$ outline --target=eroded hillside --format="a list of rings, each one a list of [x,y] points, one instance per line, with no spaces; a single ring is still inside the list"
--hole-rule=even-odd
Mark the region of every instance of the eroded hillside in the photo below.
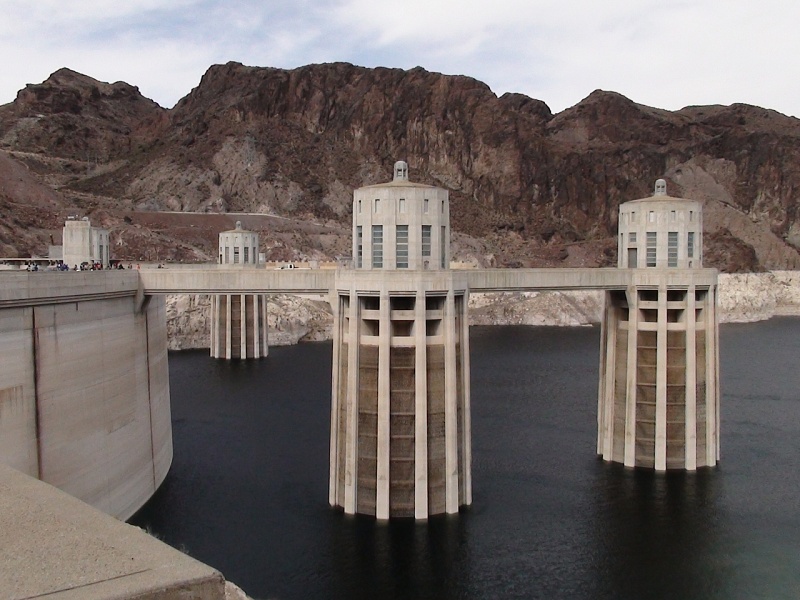
[[[110,229],[116,255],[121,259],[211,260],[218,230],[212,218],[194,227],[146,217],[152,211],[217,213],[250,212],[286,218],[261,229],[264,249],[272,260],[331,257],[348,252],[352,188],[387,180],[394,159],[409,161],[412,179],[450,189],[455,257],[489,266],[594,266],[614,263],[617,208],[620,202],[650,195],[655,178],[666,177],[671,195],[690,197],[705,202],[706,264],[730,271],[800,267],[797,195],[800,184],[800,120],[747,105],[692,107],[673,112],[641,106],[615,93],[599,91],[555,116],[543,102],[517,94],[495,95],[485,84],[467,77],[436,74],[424,70],[368,69],[340,63],[285,70],[228,64],[212,66],[197,86],[170,111],[160,107],[127,83],[104,83],[63,68],[42,83],[25,87],[13,103],[0,107],[0,248],[4,254],[43,253],[66,214],[79,213]]]

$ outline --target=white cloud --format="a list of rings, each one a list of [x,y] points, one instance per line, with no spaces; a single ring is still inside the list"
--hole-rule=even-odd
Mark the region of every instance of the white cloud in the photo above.
[[[758,3],[742,0],[678,1],[674,2],[610,0],[604,2],[551,0],[494,0],[490,2],[426,2],[418,0],[399,5],[397,13],[369,0],[345,0],[332,12],[340,27],[350,27],[361,43],[381,48],[381,55],[395,54],[405,67],[413,61],[434,70],[467,73],[485,81],[497,92],[519,91],[544,100],[557,111],[574,104],[597,88],[616,90],[637,101],[674,109],[693,103],[758,102],[787,112],[800,113],[796,98],[797,85],[784,74],[796,72],[800,43],[792,31],[800,13],[800,8],[773,0]]]

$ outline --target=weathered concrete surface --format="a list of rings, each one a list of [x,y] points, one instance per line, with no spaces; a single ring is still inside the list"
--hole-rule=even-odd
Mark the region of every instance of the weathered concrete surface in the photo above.
[[[3,273],[0,283],[0,462],[51,484],[109,514],[126,520],[150,498],[166,476],[172,459],[172,446],[164,298],[152,298],[140,308],[136,296],[138,277],[135,273]],[[85,295],[79,295],[82,281]],[[10,306],[2,301],[10,297]]]
[[[224,600],[226,583],[219,572],[164,544],[137,528],[121,522],[53,487],[0,464],[0,597],[9,600],[44,598],[51,600],[189,600]]]
[[[323,293],[333,288],[336,271],[327,269],[292,270],[238,269],[210,265],[207,269],[192,268],[145,269],[139,270],[143,293],[148,294],[205,293]],[[625,289],[633,276],[633,270],[624,269],[571,268],[567,269],[488,269],[457,271],[464,274],[471,292],[525,291],[552,290],[586,290]],[[696,276],[708,279],[717,276],[714,269],[695,269]],[[414,271],[400,270],[390,275],[399,283]]]
[[[15,306],[27,306],[68,302],[72,300],[88,300],[99,297],[105,298],[134,295],[139,287],[139,276],[135,270],[115,270],[117,271],[43,272],[31,273],[18,271],[0,272],[0,308]]]
[[[151,294],[196,293],[325,293],[332,287],[336,271],[331,269],[319,269],[269,270],[262,268],[236,268],[226,265],[209,265],[204,269],[178,267],[165,269],[143,268],[139,272],[144,293]]]

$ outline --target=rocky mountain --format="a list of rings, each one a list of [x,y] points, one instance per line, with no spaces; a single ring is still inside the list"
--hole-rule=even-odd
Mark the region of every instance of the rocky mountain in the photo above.
[[[341,63],[308,66],[292,70],[250,67],[232,63],[210,67],[198,86],[170,110],[162,108],[125,83],[106,84],[63,68],[40,84],[26,86],[12,103],[0,107],[0,244],[2,253],[42,252],[67,213],[80,213],[111,229],[117,257],[139,261],[155,252],[161,260],[207,260],[213,257],[217,231],[213,226],[183,227],[162,218],[157,226],[148,223],[152,211],[251,212],[283,217],[280,233],[275,220],[261,228],[267,259],[322,258],[348,252],[352,188],[388,180],[394,160],[408,160],[413,179],[450,189],[455,257],[486,266],[591,266],[613,264],[618,203],[650,195],[655,178],[666,177],[670,194],[704,201],[706,264],[731,272],[800,267],[800,225],[797,200],[800,189],[800,120],[748,105],[689,107],[673,112],[641,106],[613,92],[596,91],[570,109],[554,115],[543,102],[518,94],[495,95],[485,84],[467,77],[436,74],[424,70],[368,69]]]

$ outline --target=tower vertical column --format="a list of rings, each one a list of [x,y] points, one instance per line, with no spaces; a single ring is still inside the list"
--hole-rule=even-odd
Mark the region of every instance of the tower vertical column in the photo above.
[[[391,393],[390,384],[390,351],[391,343],[390,298],[385,288],[381,293],[379,300],[379,326],[377,412],[377,438],[376,459],[377,463],[376,484],[376,518],[381,519],[388,519],[390,514],[389,500],[390,484],[390,397]]]
[[[469,298],[469,290],[465,290],[459,309],[460,325],[460,340],[461,380],[462,398],[458,399],[461,404],[461,426],[460,447],[462,459],[462,466],[460,476],[462,480],[463,493],[459,503],[463,505],[471,505],[472,501],[471,454],[471,396],[470,373],[469,334],[468,308]]]
[[[458,393],[456,366],[457,333],[455,327],[455,302],[453,289],[447,291],[443,316],[444,338],[445,380],[445,486],[446,513],[453,513],[458,511],[459,501],[458,450],[457,391]]]
[[[232,294],[226,294],[226,316],[225,339],[225,358],[231,358],[232,344],[232,329],[233,329],[231,321],[232,315],[232,309],[231,304]]]
[[[667,311],[667,290],[665,285],[661,284],[658,289],[657,328],[656,373],[656,392],[654,450],[655,470],[662,471],[666,470],[667,460],[667,393],[668,371],[668,334]]]
[[[627,400],[625,404],[624,450],[623,465],[630,467],[635,466],[636,448],[636,412],[638,376],[637,369],[637,358],[639,339],[639,300],[637,288],[629,286],[627,293],[629,312],[627,347],[626,389],[625,396]]]
[[[211,295],[210,300],[211,321],[210,324],[210,354],[212,358],[218,358],[217,339],[219,329],[218,312],[218,304],[216,295]]]
[[[348,342],[348,377],[347,394],[342,400],[346,401],[346,422],[344,450],[345,454],[344,503],[345,513],[356,514],[357,460],[358,407],[359,387],[359,359],[360,331],[361,327],[359,309],[360,300],[352,289],[350,295]]]
[[[426,298],[425,291],[421,289],[416,292],[414,329],[415,333],[415,461],[414,465],[415,499],[415,518],[425,520],[428,516],[428,427],[427,410],[428,404],[427,391]]]
[[[259,295],[253,294],[252,303],[253,326],[254,340],[253,347],[254,353],[253,358],[260,358],[261,356],[260,334],[261,334],[259,323],[260,319],[260,299]]]
[[[238,334],[239,336],[240,358],[248,358],[247,347],[247,300],[247,294],[239,294],[240,316],[240,325]]]
[[[709,316],[706,323],[706,357],[707,361],[706,376],[707,401],[706,406],[706,438],[707,466],[715,465],[719,457],[719,418],[718,366],[719,362],[718,347],[718,326],[716,312],[716,304],[717,286],[715,285],[709,288],[706,298],[707,308]]]
[[[601,382],[598,395],[598,454],[605,456],[612,456],[615,430],[614,415],[614,404],[615,400],[614,387],[615,370],[610,365],[615,365],[617,353],[617,328],[620,320],[618,314],[623,308],[616,305],[610,292],[605,292],[605,301],[608,309],[604,311],[601,328]]]
[[[259,340],[261,340],[262,348],[262,357],[267,357],[269,353],[269,339],[268,334],[269,330],[268,319],[268,297],[267,295],[260,296],[261,300],[262,327],[261,328]]]
[[[331,406],[330,429],[329,464],[329,502],[330,506],[336,506],[339,486],[339,419],[341,398],[340,394],[341,384],[341,373],[343,369],[342,363],[341,350],[343,338],[343,331],[346,321],[342,316],[342,310],[343,298],[333,289],[329,294],[329,303],[332,308],[333,321],[332,334],[332,360],[333,366],[331,380]]]
[[[695,470],[697,466],[697,388],[696,339],[697,334],[696,321],[696,289],[694,285],[690,285],[687,292],[686,315],[686,379],[685,383],[686,395],[686,404],[684,416],[685,420],[685,464],[687,470]]]

